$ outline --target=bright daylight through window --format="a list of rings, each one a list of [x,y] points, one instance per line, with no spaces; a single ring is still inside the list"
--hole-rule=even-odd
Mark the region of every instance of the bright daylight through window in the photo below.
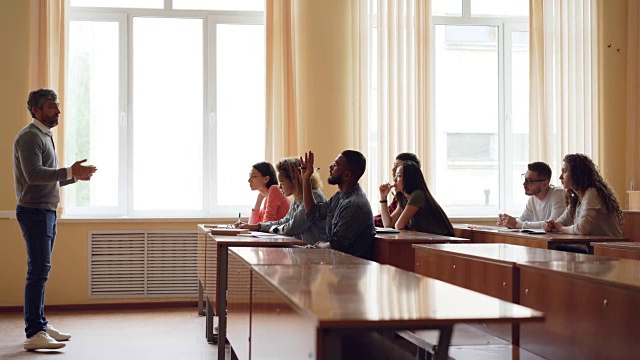
[[[72,216],[231,216],[252,205],[255,197],[248,188],[247,179],[251,164],[264,160],[264,120],[265,86],[263,0],[172,0],[172,8],[165,8],[164,0],[70,0],[67,82],[64,103],[65,159],[86,158],[100,169],[93,179],[65,191],[65,214]],[[243,136],[229,136],[241,132]]]

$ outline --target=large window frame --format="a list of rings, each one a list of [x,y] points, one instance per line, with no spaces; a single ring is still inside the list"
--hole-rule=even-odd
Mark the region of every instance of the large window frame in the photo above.
[[[247,213],[253,203],[241,203],[233,205],[217,205],[216,185],[217,159],[222,154],[216,154],[217,125],[216,72],[216,26],[221,24],[238,25],[264,25],[264,13],[260,11],[177,10],[172,9],[172,0],[164,0],[164,9],[78,7],[69,7],[69,23],[75,21],[110,22],[117,23],[119,31],[119,69],[118,80],[119,84],[118,111],[118,195],[117,206],[112,207],[90,206],[65,206],[64,217],[111,218],[117,217],[146,218],[195,218],[216,217],[227,218],[240,212]],[[202,126],[203,146],[202,163],[203,169],[202,210],[134,210],[133,183],[133,112],[133,22],[136,17],[188,18],[202,20],[203,34],[203,70],[202,89],[203,93]],[[176,188],[180,187],[179,176],[189,169],[182,169],[179,164],[167,164],[176,178]],[[247,163],[247,174],[251,165]]]
[[[498,212],[506,211],[517,215],[522,211],[526,198],[519,182],[509,175],[520,170],[514,168],[513,152],[506,149],[513,149],[512,94],[513,75],[511,71],[512,56],[512,33],[517,32],[529,32],[528,17],[506,16],[471,16],[471,9],[472,0],[462,0],[462,16],[432,16],[432,44],[435,44],[435,28],[440,25],[471,26],[488,26],[497,28],[498,58],[498,158],[499,197],[497,209],[489,208],[481,210],[464,206],[447,206],[445,201],[439,200],[450,217],[467,218],[495,218]],[[436,136],[432,134],[431,161],[443,161],[447,154],[438,154]],[[435,61],[436,51],[432,51],[432,72],[435,76],[431,80],[433,90],[435,87],[437,72]],[[431,102],[434,104],[432,130],[436,130],[437,122],[435,111],[436,104],[434,94]],[[521,172],[526,172],[526,160],[521,167]],[[513,198],[521,198],[522,202],[514,201]],[[435,189],[437,193],[437,184]]]

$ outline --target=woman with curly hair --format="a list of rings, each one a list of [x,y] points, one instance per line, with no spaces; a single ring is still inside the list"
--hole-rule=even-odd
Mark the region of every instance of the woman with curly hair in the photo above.
[[[453,228],[447,216],[428,189],[422,172],[419,166],[412,161],[406,161],[397,167],[394,179],[394,185],[384,184],[379,187],[382,220],[385,227],[394,227],[398,229],[408,229],[416,231],[449,236],[454,236]],[[392,187],[396,187],[398,206],[390,215],[387,205],[387,197]]]
[[[564,157],[560,179],[562,184],[566,190],[565,197],[568,209],[556,220],[547,221],[543,227],[545,231],[556,231],[569,234],[590,235],[602,235],[622,238],[622,223],[623,219],[619,204],[613,191],[601,176],[596,166],[590,158],[583,154],[569,154]]]
[[[301,163],[299,158],[285,158],[276,164],[277,175],[280,185],[280,189],[284,195],[288,197],[293,196],[293,200],[286,215],[281,220],[259,222],[258,224],[250,224],[240,223],[235,226],[241,228],[256,231],[268,232],[295,237],[304,241],[308,244],[314,244],[319,241],[326,241],[326,221],[321,221],[311,222],[305,219],[305,212],[303,202],[303,190],[302,178],[300,170]],[[320,190],[322,183],[317,173],[314,173],[311,179],[312,191],[313,196],[316,202],[325,202],[326,198]]]

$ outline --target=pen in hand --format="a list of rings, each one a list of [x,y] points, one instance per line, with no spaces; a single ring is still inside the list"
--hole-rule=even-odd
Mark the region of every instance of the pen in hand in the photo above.
[[[299,167],[300,170],[304,170],[307,168],[305,167]],[[312,168],[315,170],[320,170],[320,168],[316,167]]]
[[[241,212],[239,212],[238,215],[238,222],[241,222]]]

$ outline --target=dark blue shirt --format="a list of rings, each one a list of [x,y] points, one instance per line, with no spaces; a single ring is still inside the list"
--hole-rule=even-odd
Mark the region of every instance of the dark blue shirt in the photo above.
[[[305,214],[305,218],[313,221],[326,219],[327,239],[333,249],[366,259],[371,260],[373,253],[373,240],[375,236],[375,230],[372,212],[370,204],[360,185],[357,184],[344,193],[340,192],[335,193],[328,202],[317,203],[312,209]]]

